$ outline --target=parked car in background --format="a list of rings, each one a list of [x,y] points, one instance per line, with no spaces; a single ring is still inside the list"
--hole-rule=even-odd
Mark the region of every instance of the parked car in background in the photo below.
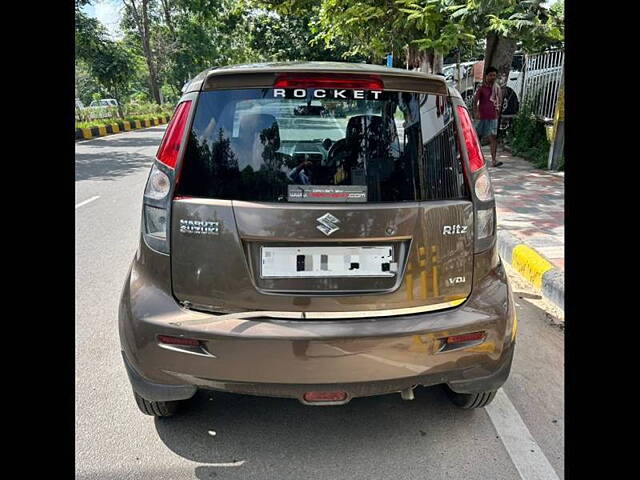
[[[448,86],[455,88],[468,106],[475,91],[473,72],[473,65],[477,63],[476,61],[461,63],[459,70],[457,64],[448,64],[443,66],[443,73]]]
[[[117,100],[113,99],[101,99],[99,100],[95,100],[91,102],[90,107],[116,107],[119,105],[118,104]]]
[[[119,310],[120,346],[137,405],[143,413],[159,417],[171,415],[200,389],[294,398],[307,405],[340,405],[358,397],[394,393],[412,401],[415,386],[443,386],[452,402],[463,409],[487,406],[509,375],[516,341],[517,318],[511,288],[497,250],[495,201],[489,174],[467,107],[456,89],[448,88],[442,76],[373,65],[332,62],[280,62],[207,69],[187,85],[159,147],[144,190],[138,250],[124,283]]]
[[[92,101],[89,106],[90,111],[88,113],[88,117],[91,119],[95,119],[110,118],[116,116],[117,106],[118,108],[118,103],[116,99],[101,99]]]

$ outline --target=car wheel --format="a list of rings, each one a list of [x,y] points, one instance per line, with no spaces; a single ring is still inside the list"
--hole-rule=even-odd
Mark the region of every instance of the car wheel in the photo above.
[[[453,403],[460,408],[465,409],[483,408],[492,402],[496,394],[496,391],[490,391],[470,394],[453,392],[449,387],[445,385],[445,389],[450,400]]]
[[[134,392],[134,396],[139,409],[144,414],[157,417],[168,417],[174,415],[178,410],[182,402],[180,401],[149,401]]]

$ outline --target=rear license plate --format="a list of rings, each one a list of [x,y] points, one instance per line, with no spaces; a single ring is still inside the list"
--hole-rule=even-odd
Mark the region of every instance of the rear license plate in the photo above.
[[[393,258],[393,246],[377,246],[365,247],[360,246],[356,247],[261,247],[261,278],[332,277],[393,277],[397,271],[397,263]]]

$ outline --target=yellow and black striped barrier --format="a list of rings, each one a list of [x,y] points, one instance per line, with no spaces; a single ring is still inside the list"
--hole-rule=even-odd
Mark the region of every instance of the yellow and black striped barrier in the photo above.
[[[120,121],[102,126],[87,128],[76,128],[75,140],[85,140],[137,129],[146,128],[163,124],[168,123],[171,117],[167,115],[163,116],[154,117],[150,119],[130,121]]]
[[[543,296],[564,310],[564,270],[555,266],[548,260],[533,248],[524,243],[514,235],[504,230],[498,230],[498,248],[501,259],[509,264]]]

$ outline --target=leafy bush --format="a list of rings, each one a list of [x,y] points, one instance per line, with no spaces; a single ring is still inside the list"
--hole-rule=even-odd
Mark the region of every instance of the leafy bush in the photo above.
[[[76,128],[89,128],[108,125],[122,121],[127,121],[131,123],[138,119],[140,121],[145,120],[149,120],[153,118],[157,118],[161,116],[169,116],[174,112],[165,110],[165,111],[156,114],[138,115],[127,116],[123,119],[116,118],[98,119],[87,121],[76,121]]]
[[[547,168],[549,150],[551,145],[547,139],[545,127],[544,123],[536,119],[528,106],[524,105],[514,119],[506,139],[507,143],[511,148],[513,154],[524,158],[530,161],[538,168]]]
[[[124,120],[129,121],[155,118],[165,115],[173,115],[174,104],[165,104],[161,105],[150,102],[141,102],[139,103],[130,103],[123,105],[124,119],[119,118],[117,107],[89,107],[82,109],[76,109],[76,128],[88,128],[96,126],[102,126]]]
[[[127,117],[134,115],[155,115],[166,114],[167,112],[172,113],[174,105],[170,104],[166,104],[160,105],[156,103],[152,102],[142,102],[136,103],[132,102],[127,104],[123,106],[124,115]]]

